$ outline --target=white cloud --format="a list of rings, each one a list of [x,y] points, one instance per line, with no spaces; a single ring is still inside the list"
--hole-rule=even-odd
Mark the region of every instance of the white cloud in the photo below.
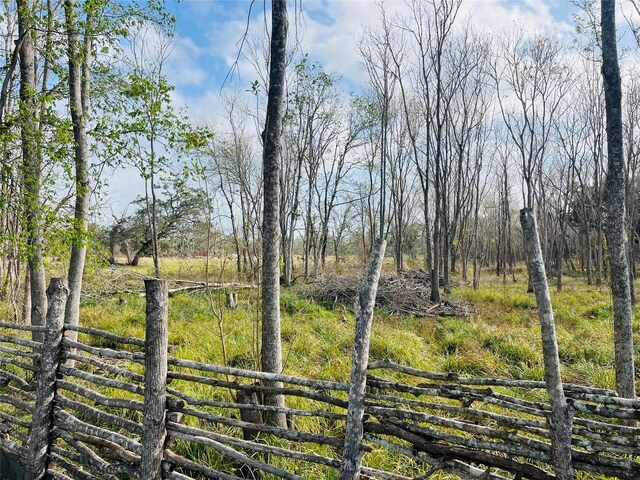
[[[220,99],[219,91],[208,89],[200,93],[192,96],[181,94],[179,90],[172,92],[172,104],[177,108],[185,109],[190,120],[195,124],[203,124],[218,123],[224,116],[224,109]]]
[[[196,45],[191,38],[177,35],[175,39],[175,45],[170,58],[169,65],[169,76],[172,82],[176,87],[185,86],[202,86],[208,78],[207,71],[202,67],[201,60],[204,50],[202,47]]]
[[[556,31],[562,34],[572,32],[572,26],[567,22],[568,18],[561,20],[555,17],[551,10],[551,2],[543,0],[526,0],[520,1],[498,0],[472,0],[463,2],[461,9],[461,15],[471,17],[471,23],[480,31],[488,33],[508,31],[516,28],[531,34],[543,31]]]
[[[353,83],[362,85],[367,82],[366,72],[362,65],[357,46],[366,26],[373,27],[379,24],[380,12],[376,2],[369,0],[353,0],[331,1],[323,0],[303,2],[303,9],[307,12],[302,23],[298,28],[302,37],[301,43],[303,50],[322,63],[326,71],[338,73]],[[566,20],[558,20],[551,11],[551,5],[548,1],[540,0],[507,1],[503,0],[468,0],[463,2],[457,20],[458,25],[463,25],[470,16],[472,24],[478,31],[488,33],[509,31],[517,28],[528,32],[555,31],[559,34],[567,34],[573,29]],[[404,0],[392,0],[384,3],[389,19],[396,14],[410,18],[411,12]]]
[[[119,214],[125,211],[132,214],[132,209],[129,207],[130,203],[140,195],[144,193],[144,180],[141,178],[140,173],[134,166],[124,165],[103,172],[103,179],[108,183],[107,194],[107,198],[102,202],[103,208],[103,214],[107,215],[109,211]]]
[[[367,74],[362,64],[357,45],[364,32],[366,26],[377,25],[380,11],[375,2],[363,0],[352,0],[354,1],[311,2],[312,7],[320,3],[326,7],[323,14],[329,18],[330,22],[323,18],[320,13],[320,9],[314,9],[305,17],[304,22],[300,27],[302,39],[301,44],[303,50],[322,63],[326,71],[337,73],[355,84],[364,84],[367,80]],[[392,14],[406,9],[405,3],[398,0],[385,2],[385,8]],[[303,4],[303,8],[307,8],[307,4]]]

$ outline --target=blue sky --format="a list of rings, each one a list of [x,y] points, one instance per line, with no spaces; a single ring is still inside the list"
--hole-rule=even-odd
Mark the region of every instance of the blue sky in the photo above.
[[[220,89],[239,51],[239,44],[246,27],[251,0],[168,0],[168,8],[176,17],[176,47],[173,53],[171,79],[176,87],[175,104],[187,106],[193,117],[209,121],[213,120],[220,109],[216,104]],[[289,43],[295,36],[309,57],[323,66],[326,71],[340,75],[348,89],[358,90],[367,82],[366,73],[361,65],[356,46],[365,25],[375,25],[379,17],[377,0],[289,0],[290,30]],[[464,0],[458,20],[468,17],[477,29],[488,33],[501,32],[516,28],[532,32],[543,30],[553,31],[570,43],[574,35],[573,15],[579,10],[571,0]],[[250,33],[259,38],[266,38],[265,23],[269,23],[270,0],[255,0],[252,7]],[[242,57],[234,78],[236,89],[245,90],[258,76]],[[390,14],[397,10],[401,15],[409,13],[404,0],[387,0],[383,3]],[[623,44],[632,41],[622,14],[618,11],[618,25]],[[629,0],[618,0],[618,6],[630,12]],[[303,14],[296,21],[292,15],[296,9]]]
[[[222,109],[219,97],[222,84],[238,54],[239,44],[245,30],[251,0],[183,0],[179,2],[168,0],[168,8],[176,17],[176,43],[169,62],[170,80],[176,87],[173,97],[174,105],[186,108],[189,115],[195,122],[204,122],[217,126],[221,125]],[[297,38],[304,52],[324,67],[326,71],[342,76],[344,85],[351,90],[359,90],[366,82],[366,73],[361,65],[356,45],[365,25],[376,25],[379,15],[375,0],[302,0],[302,17],[296,22],[292,16],[295,9],[293,1],[289,1],[290,25],[290,40]],[[475,28],[488,33],[518,28],[533,32],[542,30],[553,31],[570,41],[574,31],[572,15],[577,9],[569,0],[465,0],[458,18],[471,17]],[[112,199],[117,199],[120,210],[141,191],[140,181],[133,175],[122,173],[111,189]],[[251,16],[251,31],[254,38],[265,39],[265,22],[269,23],[269,0],[255,0]],[[258,76],[245,58],[241,58],[234,79],[234,88],[245,91]],[[408,12],[404,0],[388,0],[385,4],[388,12]],[[619,26],[624,26],[624,19],[619,14]]]
[[[176,86],[175,103],[187,106],[193,117],[208,120],[215,118],[218,109],[215,99],[238,52],[238,43],[243,35],[251,2],[247,0],[183,0],[179,2],[169,1],[168,6],[176,18],[177,40],[171,63],[171,79]],[[342,76],[348,88],[357,89],[366,81],[365,73],[359,62],[356,43],[365,25],[374,25],[378,17],[376,2],[372,0],[302,0],[303,18],[297,22],[291,20],[290,35],[297,35],[305,52],[327,70]],[[571,22],[575,6],[568,0],[465,0],[460,16],[468,16],[473,12],[473,23],[482,31],[509,30],[516,21],[525,29],[552,29],[563,35],[570,35],[573,28]],[[264,23],[269,22],[268,11],[265,17],[264,7],[269,8],[269,0],[256,0],[252,7],[251,30],[255,36],[264,36]],[[245,90],[257,76],[242,58],[234,80],[238,89]],[[388,0],[386,4],[389,11],[407,11],[403,0]],[[290,17],[295,9],[293,2],[289,2]]]

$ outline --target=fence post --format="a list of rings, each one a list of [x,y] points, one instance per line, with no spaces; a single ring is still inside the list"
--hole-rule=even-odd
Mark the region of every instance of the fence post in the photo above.
[[[574,479],[571,456],[572,428],[572,417],[570,408],[566,401],[562,384],[554,317],[541,248],[535,219],[532,209],[527,208],[520,210],[520,220],[524,237],[524,243],[528,253],[528,268],[532,279],[538,307],[538,313],[541,329],[545,381],[551,404],[551,414],[549,418],[553,460],[558,480],[570,480]]]
[[[142,453],[139,474],[139,480],[149,480],[160,478],[161,465],[166,434],[166,401],[168,330],[168,290],[167,283],[162,280],[145,280],[146,304],[145,368],[144,379],[145,383],[144,414],[142,440]]]
[[[369,349],[373,314],[378,284],[385,252],[386,242],[383,238],[378,238],[374,244],[369,265],[366,281],[355,302],[356,316],[356,323],[354,344],[353,348],[345,439],[339,475],[339,480],[354,480],[359,478],[363,451],[362,445],[364,430],[363,420],[364,416],[364,406]]]
[[[46,328],[40,354],[40,359],[37,374],[37,386],[35,404],[31,427],[27,468],[32,479],[37,480],[43,477],[46,471],[47,456],[53,419],[53,404],[56,387],[56,377],[61,357],[65,307],[68,294],[68,289],[63,278],[52,278],[47,290],[48,308],[46,318]]]

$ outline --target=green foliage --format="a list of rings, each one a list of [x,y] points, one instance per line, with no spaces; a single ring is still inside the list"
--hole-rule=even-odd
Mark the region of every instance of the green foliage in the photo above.
[[[139,196],[133,203],[135,210],[132,214],[121,217],[102,231],[101,240],[105,250],[114,249],[110,253],[114,258],[121,253],[126,253],[127,261],[136,264],[141,256],[152,255],[151,234],[146,199]],[[181,188],[177,191],[167,184],[163,190],[163,195],[156,203],[157,227],[157,235],[159,240],[173,240],[180,231],[194,231],[194,225],[200,221],[200,199],[195,191],[185,188]]]

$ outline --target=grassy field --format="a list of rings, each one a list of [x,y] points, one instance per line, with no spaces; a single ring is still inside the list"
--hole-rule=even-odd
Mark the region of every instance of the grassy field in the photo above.
[[[523,275],[516,283],[502,284],[502,280],[488,273],[483,276],[480,290],[462,286],[453,289],[452,297],[469,302],[474,313],[470,318],[418,318],[389,315],[382,311],[376,311],[371,348],[371,359],[389,359],[402,364],[434,371],[453,371],[465,374],[542,380],[543,376],[542,351],[534,294],[526,294],[526,280]],[[172,297],[170,304],[170,342],[178,348],[180,356],[212,363],[226,363],[248,367],[255,365],[259,314],[258,290],[240,290],[239,308],[233,311],[222,308],[224,303],[223,293],[214,294],[210,300],[204,293],[181,294]],[[611,301],[608,289],[588,286],[582,278],[566,278],[563,292],[557,293],[552,287],[552,294],[564,380],[606,388],[614,387]],[[309,298],[305,289],[293,287],[282,291],[282,332],[285,373],[337,380],[346,380],[349,371],[354,318],[350,308],[344,309],[339,305],[321,305]],[[144,299],[134,294],[122,294],[84,301],[81,314],[83,324],[127,335],[143,336],[144,327]],[[144,261],[139,267],[92,272],[90,283],[119,285],[122,290],[142,289],[142,277],[150,273],[152,267]],[[166,259],[163,264],[166,278],[201,279],[204,274],[204,261],[195,259]],[[233,280],[228,263],[222,276],[219,265],[212,269],[211,279]],[[634,332],[638,335],[640,324],[640,308],[634,308]],[[224,337],[226,356],[223,353],[221,337]],[[120,297],[126,298],[126,304],[120,305]]]
[[[453,289],[452,299],[468,302],[473,314],[468,317],[420,318],[392,315],[382,310],[376,310],[370,354],[372,360],[389,359],[397,363],[436,372],[452,371],[465,375],[506,377],[543,380],[542,350],[534,294],[526,294],[526,279],[523,273],[517,281],[503,285],[501,279],[486,272],[477,291],[465,285]],[[260,309],[258,289],[238,290],[239,306],[235,311],[224,308],[224,290],[209,296],[202,292],[183,293],[171,297],[169,313],[169,339],[179,357],[210,363],[252,368],[257,366]],[[343,381],[348,379],[355,318],[350,306],[320,304],[310,297],[308,287],[300,285],[282,290],[282,326],[284,374]],[[589,286],[581,278],[566,278],[563,293],[552,292],[564,381],[614,388],[611,301],[608,289]],[[92,268],[86,274],[86,292],[81,311],[81,324],[128,336],[144,337],[145,299],[138,292],[143,289],[142,280],[152,274],[152,264],[145,259],[139,267]],[[235,466],[211,449],[178,440],[174,448],[176,452],[210,467],[233,473]],[[204,280],[204,259],[164,259],[162,267],[165,279]],[[364,459],[367,465],[413,476],[421,473],[398,456],[376,449]],[[226,390],[209,391],[179,380],[171,385],[192,396],[232,400]],[[246,279],[234,278],[232,263],[214,262],[209,280],[246,283]],[[300,470],[284,462],[277,465],[310,478],[334,478],[335,474],[320,470]],[[333,427],[318,422],[302,426],[308,431],[323,433]],[[331,455],[326,447],[307,445],[310,452]],[[640,308],[634,308],[634,333],[639,332]],[[101,393],[122,396],[135,396],[105,387]],[[533,399],[545,399],[545,391],[529,392]],[[439,471],[433,478],[444,480],[454,477]],[[65,271],[61,267],[59,272],[51,271],[52,277]],[[581,479],[601,478],[584,475]],[[316,420],[299,419],[303,423]],[[290,404],[293,408],[305,406]]]

